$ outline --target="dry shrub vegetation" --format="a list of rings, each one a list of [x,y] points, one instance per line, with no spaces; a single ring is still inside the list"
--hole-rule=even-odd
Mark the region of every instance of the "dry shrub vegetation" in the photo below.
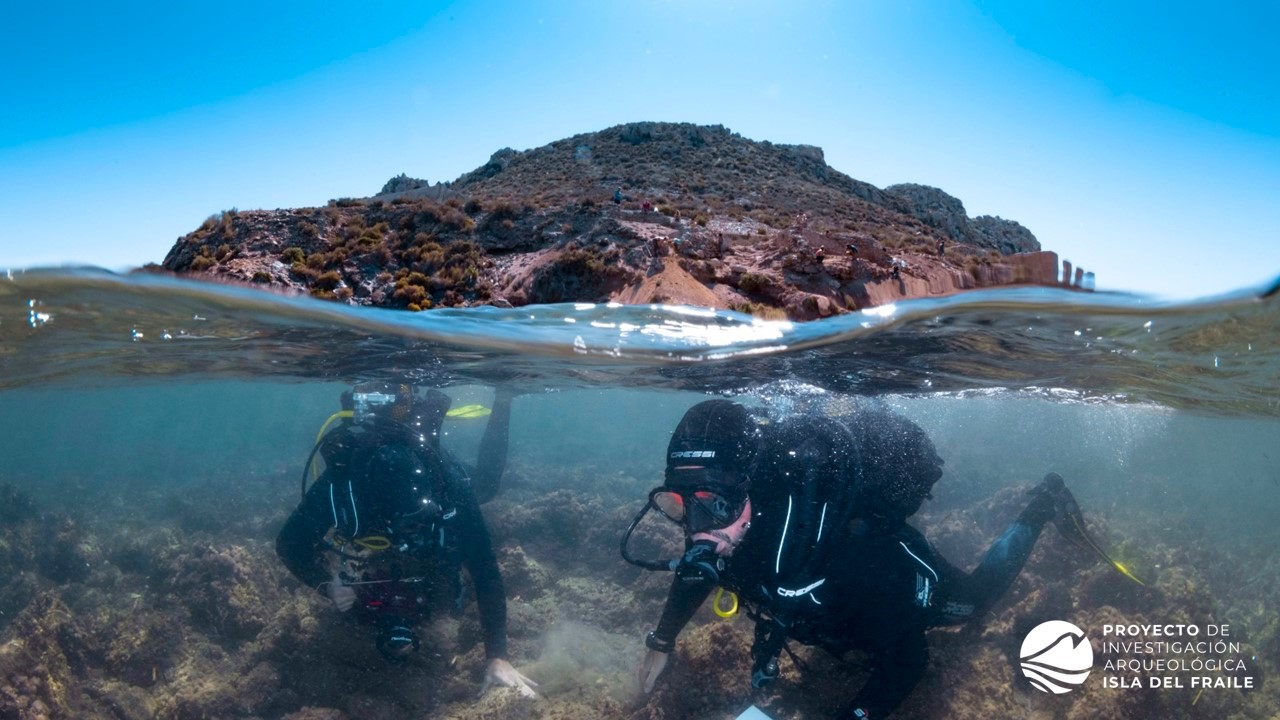
[[[640,244],[613,225],[603,231],[604,221],[623,211],[656,210],[655,218],[674,227],[710,233],[712,223],[735,222],[744,227],[739,242],[767,243],[798,227],[800,216],[809,231],[854,235],[893,251],[931,252],[938,235],[917,220],[894,211],[878,189],[827,167],[818,148],[749,141],[720,126],[637,123],[567,138],[524,152],[501,150],[485,165],[441,187],[401,175],[388,182],[384,194],[370,198],[338,198],[324,207],[278,212],[267,221],[246,222],[245,214],[231,210],[212,216],[177,245],[163,267],[175,271],[220,272],[256,242],[271,237],[271,251],[293,282],[304,285],[317,297],[343,299],[357,295],[370,302],[415,310],[488,301],[494,292],[485,270],[506,253],[558,247],[564,256],[533,277],[527,301],[591,300],[633,274],[623,253],[593,248],[595,242]],[[767,289],[770,278],[747,272],[738,287],[750,296]],[[271,283],[284,280],[258,268],[250,271],[254,282]],[[978,264],[991,262],[985,255],[964,261],[971,273]]]

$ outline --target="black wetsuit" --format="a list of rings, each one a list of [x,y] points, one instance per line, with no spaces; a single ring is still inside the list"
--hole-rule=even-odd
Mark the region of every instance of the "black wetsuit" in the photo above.
[[[807,576],[783,586],[778,571],[784,557],[776,536],[767,529],[756,535],[757,528],[784,527],[783,512],[793,528],[797,518],[789,517],[789,495],[782,499],[753,491],[753,526],[733,556],[729,558],[719,581],[759,614],[754,650],[758,667],[762,651],[775,657],[786,639],[820,647],[838,656],[855,648],[872,654],[873,672],[844,717],[868,717],[878,720],[893,711],[914,687],[924,672],[928,654],[925,630],[932,626],[964,623],[985,613],[1005,592],[1023,566],[1043,526],[1054,515],[1050,500],[1039,498],[998,538],[974,572],[965,574],[943,559],[917,530],[901,521],[893,528],[885,528],[883,516],[872,522],[855,518],[835,539],[837,548],[822,565]],[[651,649],[670,650],[680,632],[713,589],[714,583],[674,580],[659,623],[647,642]],[[863,473],[896,472],[903,468],[904,458],[934,458],[932,447],[923,433],[901,432],[905,420],[898,416],[897,429],[884,445],[888,452],[860,456],[872,466]],[[897,459],[891,467],[873,467],[886,458]],[[928,443],[903,449],[902,443]],[[772,652],[765,648],[773,634]]]
[[[1041,528],[1031,524],[1015,524],[993,547],[977,570],[967,575],[939,556],[917,530],[905,525],[894,535],[851,535],[828,567],[824,584],[799,597],[816,597],[815,609],[794,618],[786,632],[787,639],[822,648],[838,656],[855,649],[869,652],[874,658],[873,673],[855,699],[852,708],[863,708],[872,719],[886,716],[907,696],[924,672],[928,654],[925,630],[932,626],[962,623],[979,616],[999,598],[1019,571]],[[653,647],[671,644],[715,586],[711,584],[692,584],[674,581],[655,633]],[[764,609],[774,602],[773,592],[754,581],[741,565],[730,559],[721,583],[752,605]]]
[[[413,622],[429,617],[442,595],[460,600],[457,569],[465,566],[474,587],[488,658],[506,658],[506,604],[504,587],[473,483],[492,498],[505,464],[508,403],[494,409],[481,448],[479,467],[470,471],[433,441],[404,425],[379,418],[360,425],[344,425],[326,436],[320,448],[327,467],[286,522],[277,539],[277,553],[288,569],[302,582],[318,590],[333,579],[333,549],[325,537],[337,534],[345,538],[386,537],[391,547],[370,555],[366,563],[377,576],[395,579],[424,577],[423,582],[357,585],[356,617],[368,623]],[[447,596],[438,586],[450,583]]]

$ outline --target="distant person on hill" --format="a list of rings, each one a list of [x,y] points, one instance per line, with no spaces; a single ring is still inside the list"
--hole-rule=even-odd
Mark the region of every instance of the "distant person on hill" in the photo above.
[[[814,256],[816,261],[820,266],[824,264],[825,258],[825,251],[823,247],[819,247],[814,251]]]
[[[858,249],[856,245],[852,243],[846,244],[846,254],[850,256],[856,256],[858,253]]]
[[[892,267],[891,272],[891,278],[896,281],[900,281],[900,269],[899,265],[895,262]]]
[[[613,197],[613,201],[617,204],[621,204],[625,198],[621,186],[615,190]]]
[[[441,609],[460,613],[467,598],[460,571],[465,567],[474,587],[488,663],[482,692],[494,684],[514,687],[527,697],[533,697],[532,683],[507,660],[506,600],[503,582],[479,505],[496,494],[506,460],[511,394],[499,388],[482,440],[477,467],[467,468],[440,445],[440,429],[452,402],[446,394],[432,390],[419,397],[409,384],[361,383],[350,393],[349,416],[315,445],[304,472],[310,472],[318,454],[325,467],[288,519],[277,537],[277,554],[293,575],[331,601],[335,609],[358,623],[376,627],[376,648],[390,661],[404,661],[420,648],[415,626]]]
[[[944,239],[939,239],[937,246],[937,253],[939,257],[943,256],[945,252],[945,247],[946,247]]]
[[[767,421],[729,400],[710,400],[694,405],[677,425],[667,450],[665,478],[622,538],[623,559],[650,570],[675,570],[659,624],[644,641],[649,651],[636,671],[643,692],[651,691],[675,647],[678,634],[717,586],[737,595],[716,606],[744,604],[755,621],[752,686],[763,687],[778,677],[780,656],[790,641],[823,648],[838,657],[855,648],[871,652],[875,664],[870,677],[842,718],[882,719],[898,706],[926,671],[928,627],[975,622],[1006,592],[1024,565],[1044,525],[1053,519],[1065,534],[1084,533],[1078,507],[1059,476],[1050,472],[1032,491],[1029,505],[994,543],[974,571],[965,575],[941,557],[905,519],[916,511],[942,473],[942,461],[924,430],[881,403],[835,397],[814,411]],[[636,560],[627,549],[632,531],[652,508],[683,527],[685,555],[673,560]]]

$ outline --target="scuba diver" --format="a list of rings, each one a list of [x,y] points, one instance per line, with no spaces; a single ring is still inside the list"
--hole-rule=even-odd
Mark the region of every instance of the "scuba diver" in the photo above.
[[[503,582],[479,505],[496,494],[506,460],[511,393],[497,388],[475,468],[468,469],[440,445],[441,427],[452,402],[448,395],[432,389],[420,397],[409,384],[361,383],[343,397],[344,410],[331,417],[307,460],[303,478],[304,497],[277,535],[276,552],[293,575],[329,599],[339,612],[376,629],[376,647],[389,661],[402,662],[421,645],[414,627],[441,607],[460,613],[466,597],[460,571],[465,566],[474,587],[488,663],[482,693],[492,684],[514,687],[527,697],[534,697],[533,683],[508,662],[506,642],[506,600]],[[324,472],[306,489],[307,474],[314,474],[317,454],[324,460]],[[463,414],[483,415],[481,406],[467,406]],[[340,416],[342,424],[326,434],[327,426]]]
[[[739,599],[754,622],[752,687],[765,687],[778,676],[778,658],[784,650],[803,668],[788,646],[788,640],[824,649],[838,657],[855,648],[871,653],[874,665],[870,677],[842,718],[882,718],[894,710],[924,675],[928,651],[925,631],[932,626],[961,624],[982,617],[1009,588],[1028,558],[1044,524],[1053,520],[1071,540],[1085,532],[1078,508],[1060,476],[1051,472],[1032,492],[1028,506],[989,549],[973,573],[962,573],[938,554],[920,532],[904,522],[918,508],[941,475],[942,461],[922,428],[877,401],[858,402],[836,413],[795,415],[770,425],[760,421],[742,405],[726,400],[708,400],[689,409],[676,428],[668,448],[664,485],[655,489],[622,538],[623,559],[647,569],[675,571],[659,624],[644,640],[648,651],[637,670],[639,685],[648,694],[664,669],[679,633],[718,585],[714,608],[723,618],[735,612]],[[681,558],[664,561],[635,559],[626,545],[645,513],[654,508],[684,529],[686,551]],[[728,594],[733,607],[722,609],[723,595]]]

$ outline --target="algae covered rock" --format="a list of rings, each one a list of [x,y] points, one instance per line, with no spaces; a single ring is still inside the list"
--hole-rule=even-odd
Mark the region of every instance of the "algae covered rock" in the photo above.
[[[285,715],[282,720],[348,720],[348,716],[339,710],[330,708],[319,708],[305,707],[295,712]]]
[[[527,554],[521,546],[498,548],[498,561],[508,598],[520,597],[529,600],[535,600],[545,595],[552,582],[551,576],[543,566]]]
[[[35,519],[37,515],[36,507],[28,494],[8,483],[0,483],[0,522],[7,526],[26,521]]]
[[[750,653],[751,639],[749,623],[714,623],[687,630],[682,636],[663,676],[656,685],[642,713],[634,716],[648,720],[674,718],[715,717],[727,707],[740,703],[745,707],[750,696]]]
[[[559,549],[568,548],[579,550],[580,546],[593,524],[593,519],[600,517],[599,501],[591,498],[585,498],[569,490],[557,490],[519,505],[509,506],[494,519],[494,542],[500,544],[509,536],[521,536],[527,540],[522,544],[531,550],[535,548]]]
[[[20,718],[24,720],[37,720],[74,717],[82,701],[80,687],[58,638],[71,622],[71,612],[54,593],[45,593],[34,599],[14,622],[7,636],[12,638],[0,646],[0,718]]]
[[[199,544],[170,558],[167,563],[169,571],[165,587],[188,608],[195,626],[235,641],[251,640],[266,626],[272,612],[282,602],[282,592],[277,583],[270,581],[274,574],[267,561],[240,545],[218,546]]]
[[[100,634],[105,636],[104,666],[113,675],[135,686],[150,687],[162,680],[171,666],[173,653],[183,645],[181,626],[173,617],[160,612],[136,613],[129,610],[111,614]]]

